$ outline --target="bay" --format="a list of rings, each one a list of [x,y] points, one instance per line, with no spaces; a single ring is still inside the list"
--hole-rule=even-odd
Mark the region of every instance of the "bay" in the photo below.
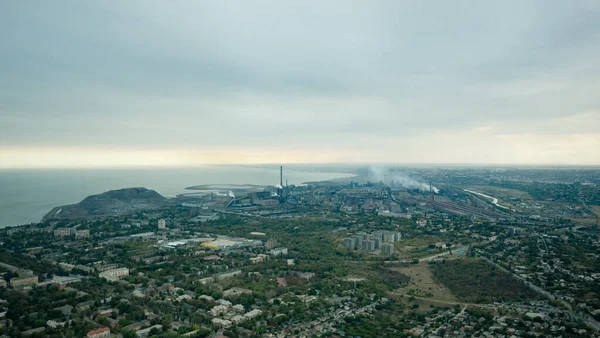
[[[204,184],[242,184],[279,185],[279,167],[211,166],[194,168],[149,168],[107,169],[38,169],[16,170],[0,170],[0,227],[26,224],[40,221],[44,215],[56,206],[77,203],[89,195],[98,194],[109,190],[134,187],[143,187],[154,190],[166,197],[175,197],[178,193],[190,192],[186,187]],[[300,184],[311,181],[319,181],[352,176],[344,173],[318,172],[320,171],[296,169],[292,170],[284,169],[284,185],[287,178],[289,184]]]

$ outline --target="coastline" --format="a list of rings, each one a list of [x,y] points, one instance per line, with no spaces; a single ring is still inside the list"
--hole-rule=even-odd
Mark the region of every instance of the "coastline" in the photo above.
[[[0,171],[0,186],[6,187],[0,193],[0,228],[12,227],[39,223],[46,214],[57,207],[77,203],[88,196],[112,190],[137,186],[142,186],[156,191],[168,198],[175,198],[178,194],[194,192],[186,187],[205,185],[254,185],[261,186],[274,185],[279,182],[279,167],[253,167],[228,165],[224,166],[218,165],[193,168],[177,168],[77,169],[53,169]],[[353,176],[353,174],[329,172],[304,171],[294,168],[283,171],[292,184],[303,184],[307,182],[321,182]]]

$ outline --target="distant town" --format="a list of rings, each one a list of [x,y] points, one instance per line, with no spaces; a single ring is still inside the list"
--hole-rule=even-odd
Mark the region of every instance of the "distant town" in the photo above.
[[[166,199],[147,187],[117,190],[90,197],[72,206],[56,206],[40,223],[0,229],[0,337],[496,337],[600,337],[600,171],[591,169],[387,168],[360,168],[353,169],[354,177],[288,186],[282,167],[279,181],[272,186],[195,186],[173,199]]]

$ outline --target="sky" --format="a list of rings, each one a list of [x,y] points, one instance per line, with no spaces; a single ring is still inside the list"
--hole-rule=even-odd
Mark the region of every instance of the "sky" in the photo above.
[[[596,0],[560,1],[426,1],[329,1],[325,0],[181,1],[7,1],[0,1],[0,168],[143,166],[179,166],[221,163],[392,163],[555,164],[596,165],[600,163],[600,5]]]

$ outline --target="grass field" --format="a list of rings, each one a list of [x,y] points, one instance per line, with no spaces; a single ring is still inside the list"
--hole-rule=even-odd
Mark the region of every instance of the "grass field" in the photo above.
[[[410,277],[410,281],[407,287],[395,291],[394,293],[398,295],[403,295],[407,297],[414,295],[418,297],[424,297],[444,301],[456,301],[456,299],[449,289],[435,280],[427,262],[422,262],[418,264],[412,264],[405,267],[400,267],[390,268],[390,270],[394,270]]]
[[[488,303],[498,301],[523,301],[540,298],[537,294],[507,272],[502,271],[485,261],[470,257],[462,257],[462,258],[451,260],[447,260],[443,263],[430,264],[430,268],[435,280],[440,282],[450,289],[452,294],[458,299],[462,301],[480,303]]]

